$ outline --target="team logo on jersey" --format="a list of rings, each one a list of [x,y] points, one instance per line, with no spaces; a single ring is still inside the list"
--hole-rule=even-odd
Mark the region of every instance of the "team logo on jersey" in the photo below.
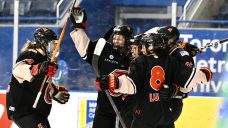
[[[114,56],[112,55],[109,56],[110,59],[114,59]]]
[[[116,60],[112,60],[114,59],[114,56],[113,55],[109,55],[109,57],[104,59],[104,61],[115,64],[119,64],[118,63]]]
[[[137,108],[135,111],[135,115],[138,116],[139,116],[143,113],[142,112],[141,108]]]
[[[185,65],[190,68],[194,67],[193,66],[193,63],[191,62],[186,62]]]
[[[180,51],[181,56],[189,56],[189,53],[186,51]]]

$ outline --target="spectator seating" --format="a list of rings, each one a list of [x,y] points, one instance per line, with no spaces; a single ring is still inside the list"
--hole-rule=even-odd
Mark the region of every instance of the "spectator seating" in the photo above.
[[[226,4],[221,5],[218,12],[218,15],[215,16],[214,19],[219,20],[228,20],[228,3],[224,3]],[[221,28],[222,27],[228,27],[228,24],[218,24],[217,27]]]
[[[22,16],[30,16],[34,17],[39,16],[55,16],[56,14],[56,9],[58,1],[58,0],[24,0],[20,0],[19,11],[19,15]],[[13,16],[14,12],[14,0],[0,0],[0,16]]]
[[[4,11],[5,1],[4,0],[0,0],[0,16],[2,15],[3,9]]]
[[[29,16],[45,16],[49,17],[50,16],[54,16],[52,17],[56,16],[56,9],[58,1],[56,0],[46,0],[44,1],[38,0],[36,1],[32,1],[32,4],[30,10],[26,15]]]
[[[14,12],[14,0],[0,0],[0,4],[1,6],[0,8],[1,12],[1,16],[13,16]],[[32,1],[30,0],[20,0],[19,9],[19,14],[20,16],[24,16],[30,9]]]

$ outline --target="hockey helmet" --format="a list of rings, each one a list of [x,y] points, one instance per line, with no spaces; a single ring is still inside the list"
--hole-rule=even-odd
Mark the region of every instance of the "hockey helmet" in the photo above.
[[[137,34],[139,35],[135,35],[131,40],[130,38],[130,44],[139,45],[140,45],[141,40],[144,35],[145,34]]]
[[[122,35],[127,38],[131,38],[132,36],[133,31],[131,27],[127,25],[117,25],[113,30],[113,34],[116,35],[114,34],[121,35]]]
[[[176,27],[172,26],[164,26],[159,28],[158,28],[157,32],[160,34],[162,34],[167,40],[168,45],[173,44],[171,43],[176,43],[179,39],[180,34],[178,29]]]
[[[165,51],[166,47],[165,41],[161,34],[158,34],[151,33],[147,34],[142,37],[141,44],[146,46],[146,49],[149,54],[156,53],[154,54],[158,54],[164,51]]]
[[[154,27],[150,29],[143,34],[156,33],[154,34],[158,33],[158,31],[159,27]]]
[[[132,34],[133,32],[131,27],[126,25],[120,25],[116,26],[113,30],[113,48],[114,50],[119,52],[121,53],[125,53],[127,50],[127,48],[130,44],[130,39],[132,38]]]
[[[43,28],[39,28],[35,30],[34,35],[34,40],[36,45],[42,49],[48,52],[48,53],[52,53],[54,50],[58,41],[56,33],[50,29],[45,27],[41,27]]]

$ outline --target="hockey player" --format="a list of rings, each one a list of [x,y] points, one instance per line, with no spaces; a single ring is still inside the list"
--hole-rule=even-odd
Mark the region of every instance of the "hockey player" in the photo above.
[[[169,54],[170,55],[176,58],[178,61],[179,62],[186,65],[186,66],[190,68],[194,67],[194,63],[193,58],[192,59],[193,54],[190,55],[189,53],[193,53],[194,52],[190,51],[187,52],[184,48],[180,46],[179,41],[178,43],[180,33],[179,32],[177,28],[172,26],[162,26],[164,27],[160,27],[157,29],[157,33],[161,34],[167,38],[167,50]],[[173,117],[175,122],[179,117],[180,116],[182,111],[183,105],[182,99],[186,98],[187,97],[187,93],[183,93],[183,91],[179,91],[181,90],[185,90],[182,88],[180,88],[176,94],[171,94],[174,93],[171,89],[167,88],[163,88],[161,92],[164,93],[163,98],[166,97],[165,94],[167,90],[169,94],[168,93],[167,98],[170,97],[172,97],[173,107]],[[169,125],[174,125],[174,122],[171,124]],[[190,45],[188,45],[188,47],[192,46]],[[187,49],[191,50],[189,48]]]
[[[45,28],[37,28],[34,34],[34,41],[27,41],[23,48],[22,47],[22,52],[18,58],[17,57],[16,63],[12,71],[12,77],[7,90],[6,97],[7,110],[8,118],[14,122],[18,127],[23,128],[51,128],[48,119],[48,115],[50,114],[52,103],[52,99],[64,105],[69,99],[69,94],[67,89],[63,87],[58,87],[51,82],[51,78],[55,75],[57,68],[57,64],[50,62],[50,58],[48,57],[52,52],[55,47],[57,39],[57,35],[51,29]],[[44,88],[41,95],[36,108],[33,108],[33,104],[42,84],[45,75],[48,75],[50,79],[49,78],[50,84],[49,82],[45,83]]]
[[[131,45],[130,46],[131,58],[132,60],[137,58],[137,56],[138,58],[141,53],[141,47],[140,42],[143,35],[144,34],[140,34],[135,36],[133,36],[135,37],[130,40]]]
[[[130,66],[130,70],[128,75],[118,75],[114,72],[109,75],[108,84],[102,89],[108,89],[116,93],[129,94],[137,94],[137,101],[136,99],[137,106],[135,110],[133,122],[131,128],[140,128],[138,127],[147,128],[161,128],[172,122],[173,118],[171,117],[173,113],[172,108],[172,102],[169,100],[160,99],[160,89],[164,86],[172,86],[174,83],[184,88],[188,92],[199,83],[206,83],[210,81],[212,75],[211,71],[207,68],[202,68],[199,70],[194,68],[190,68],[177,61],[175,57],[169,56],[166,50],[166,44],[161,36],[162,35],[156,35],[150,34],[142,38],[147,45],[146,48],[149,54],[145,56],[146,55],[139,56],[136,60],[132,62]]]
[[[111,36],[112,40],[112,44],[106,41],[110,36],[105,36],[105,38],[101,38],[96,41],[91,41],[89,37],[86,34],[84,30],[86,27],[86,19],[87,19],[85,10],[84,10],[79,7],[74,7],[71,14],[71,19],[73,26],[73,30],[70,34],[76,48],[82,59],[92,65],[95,70],[97,74],[97,79],[96,81],[98,88],[97,106],[96,109],[93,124],[93,128],[115,128],[116,119],[116,115],[109,101],[105,92],[99,87],[103,85],[103,80],[104,80],[103,76],[110,74],[115,69],[127,70],[129,66],[130,59],[127,55],[129,47],[129,42],[132,33],[132,29],[128,26],[123,25],[114,27]],[[119,93],[110,92],[110,94],[116,105],[118,109],[122,101],[122,98]]]
[[[196,47],[193,45],[187,43],[179,42],[179,36],[180,34],[177,28],[172,26],[165,26],[161,27],[155,27],[151,29],[144,33],[157,33],[161,34],[167,39],[166,43],[167,43],[167,50],[169,54],[170,55],[176,58],[179,62],[184,64],[189,67],[194,67],[194,62],[192,57],[194,57],[196,52],[197,52],[197,47]],[[172,96],[173,106],[173,112],[174,110],[173,117],[175,122],[181,114],[183,106],[182,99],[186,98],[187,97],[187,93],[183,93],[183,92],[179,90],[185,90],[182,88],[178,88],[177,91],[178,92],[174,92],[175,89],[165,88],[163,87],[160,92],[161,99],[162,98],[171,98]],[[174,122],[168,125],[171,125],[169,126],[170,128],[172,124],[174,128]],[[170,86],[173,87],[178,87],[176,86]]]

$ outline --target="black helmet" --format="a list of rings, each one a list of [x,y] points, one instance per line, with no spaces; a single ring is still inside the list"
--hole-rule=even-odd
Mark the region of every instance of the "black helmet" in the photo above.
[[[162,35],[160,34],[148,33],[150,34],[147,34],[142,37],[141,44],[144,44],[146,46],[148,54],[149,53],[154,53],[158,54],[165,51],[166,47],[165,41]]]
[[[55,32],[48,28],[44,27],[40,28],[39,28],[35,30],[34,35],[34,39],[37,45],[38,44],[43,45],[45,43],[47,45],[49,41],[56,40],[57,40],[57,36]]]
[[[130,44],[130,40],[132,37],[132,35],[133,31],[131,27],[126,25],[120,25],[116,26],[113,30],[113,34],[112,32],[113,36],[114,39],[115,35],[122,35],[125,40],[124,42],[125,42],[124,46],[119,46],[113,45],[113,47],[114,51],[118,52],[122,54],[123,53],[127,53],[128,49],[128,47]]]
[[[180,34],[177,28],[173,26],[162,26],[164,27],[160,27],[157,31],[158,33],[163,35],[164,37],[168,39],[168,45],[172,43],[176,43],[179,39]]]
[[[139,35],[135,35],[131,40],[130,38],[130,44],[136,45],[140,45],[141,40],[144,35],[145,34],[137,34]]]
[[[132,36],[133,31],[131,27],[126,25],[117,25],[113,30],[113,34],[123,35],[125,38],[129,38],[129,40]]]

